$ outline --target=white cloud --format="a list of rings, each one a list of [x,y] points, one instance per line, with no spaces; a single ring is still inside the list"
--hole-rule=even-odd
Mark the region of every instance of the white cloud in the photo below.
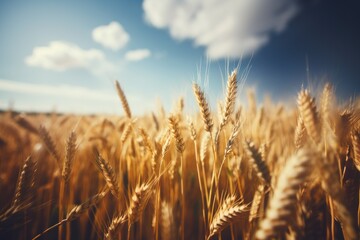
[[[31,55],[25,58],[25,63],[29,66],[38,67],[50,70],[59,71],[63,71],[71,69],[80,68],[86,69],[96,76],[103,77],[107,75],[112,75],[116,74],[116,67],[114,64],[107,60],[103,52],[97,49],[93,49],[85,50],[74,44],[66,42],[58,41],[53,41],[47,46],[35,47]]]
[[[139,61],[144,59],[150,57],[151,53],[150,50],[146,49],[138,49],[136,50],[128,51],[125,55],[125,59],[129,61]]]
[[[107,48],[114,50],[118,50],[124,47],[128,42],[130,38],[129,34],[125,31],[121,24],[117,22],[112,22],[108,25],[99,26],[92,31],[92,36],[94,41],[101,44],[102,45]]]
[[[188,39],[192,39],[197,46],[202,46],[206,47],[206,53],[211,58],[239,57],[249,55],[256,51],[266,44],[269,40],[271,33],[284,31],[289,21],[295,16],[298,11],[298,7],[295,0],[240,0],[236,1],[230,0],[144,0],[143,5],[146,20],[152,25],[158,28],[169,29],[170,33],[172,37],[179,40]]]

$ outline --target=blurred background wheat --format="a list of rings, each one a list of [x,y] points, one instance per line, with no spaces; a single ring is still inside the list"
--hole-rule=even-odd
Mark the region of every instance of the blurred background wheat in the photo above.
[[[123,238],[132,239],[268,239],[272,238],[289,239],[358,239],[359,205],[360,108],[357,100],[342,106],[337,101],[332,86],[326,83],[322,92],[312,93],[303,89],[298,92],[297,107],[291,108],[268,101],[259,107],[253,92],[249,91],[247,107],[237,102],[237,70],[228,75],[227,93],[219,103],[218,114],[211,110],[205,93],[197,83],[193,85],[194,99],[199,105],[199,113],[187,116],[183,113],[184,101],[181,97],[175,108],[168,113],[161,111],[134,118],[119,82],[115,84],[125,117],[45,114],[21,114],[9,111],[2,113],[0,121],[1,153],[1,197],[0,234],[2,239],[119,239]]]

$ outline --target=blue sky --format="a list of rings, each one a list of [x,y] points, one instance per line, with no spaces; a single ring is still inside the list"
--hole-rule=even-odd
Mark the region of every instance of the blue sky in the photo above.
[[[180,96],[184,96],[191,110],[195,102],[191,89],[191,82],[199,81],[214,102],[223,96],[224,76],[241,62],[240,73],[246,71],[246,66],[252,66],[245,85],[254,87],[259,95],[269,94],[276,100],[294,100],[294,95],[308,79],[307,64],[311,81],[317,84],[326,80],[333,82],[340,96],[346,99],[359,94],[360,32],[356,22],[360,22],[359,5],[356,0],[349,0],[344,5],[340,1],[252,0],[233,1],[203,0],[188,1],[170,0],[119,1],[112,0],[102,1],[47,1],[43,0],[25,1],[6,1],[0,0],[0,108],[5,109],[11,104],[16,110],[35,111],[49,111],[55,108],[58,112],[89,113],[120,113],[121,109],[113,84],[115,78],[119,81],[128,97],[131,108],[137,114],[156,110],[156,102],[161,101],[168,111]],[[208,66],[208,82],[204,78]]]

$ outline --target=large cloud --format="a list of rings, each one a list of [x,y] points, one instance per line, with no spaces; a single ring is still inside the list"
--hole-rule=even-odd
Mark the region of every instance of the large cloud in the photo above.
[[[125,55],[125,59],[129,61],[139,61],[144,59],[150,57],[151,53],[150,50],[146,49],[138,49],[136,50],[128,51]]]
[[[85,69],[96,75],[113,74],[116,68],[112,63],[107,60],[103,52],[97,49],[93,49],[85,50],[81,48],[74,44],[60,41],[54,41],[50,42],[48,46],[36,47],[33,50],[32,54],[25,59],[26,64],[30,66],[38,67],[50,70],[58,71],[62,71],[70,69],[81,68]]]
[[[206,47],[206,53],[210,58],[239,57],[251,54],[267,43],[271,33],[283,31],[290,20],[296,15],[298,8],[295,0],[240,0],[236,1],[230,0],[144,0],[143,7],[145,14],[145,19],[152,25],[158,28],[164,28],[169,30],[172,37],[179,40],[188,39],[192,39],[196,45],[202,46]]]
[[[118,50],[122,48],[126,45],[130,38],[129,35],[124,29],[120,23],[116,22],[112,22],[108,25],[100,26],[96,28],[92,31],[92,36],[94,41],[99,43],[105,47],[114,50]]]

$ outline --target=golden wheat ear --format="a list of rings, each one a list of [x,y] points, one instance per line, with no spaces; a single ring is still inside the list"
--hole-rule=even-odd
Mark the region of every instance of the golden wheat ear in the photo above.
[[[158,177],[147,182],[137,186],[136,187],[133,194],[131,198],[130,205],[128,209],[128,215],[129,225],[131,225],[138,220],[141,216],[153,192],[154,186],[157,183],[158,179]]]
[[[47,129],[42,125],[41,125],[38,131],[39,131],[40,138],[41,138],[51,156],[56,160],[59,167],[61,170],[61,158],[59,153],[57,149],[53,139]]]
[[[333,92],[333,88],[331,84],[330,83],[326,83],[323,89],[323,91],[321,97],[321,114],[322,122],[324,127],[330,125],[330,116],[331,108],[333,104],[333,97],[334,99]],[[326,130],[325,128],[324,131]]]
[[[269,169],[264,160],[263,160],[260,152],[256,147],[254,143],[249,141],[245,141],[244,144],[244,148],[251,164],[252,168],[255,170],[257,175],[262,182],[268,186],[272,185],[271,184],[271,178]]]
[[[341,146],[345,146],[350,143],[350,137],[352,129],[357,125],[360,119],[360,110],[356,110],[351,107],[351,106],[346,109],[339,115],[337,117],[335,127],[335,133],[338,139],[338,144]]]
[[[19,126],[28,131],[36,135],[40,134],[39,133],[38,128],[27,118],[25,114],[21,114],[15,117],[15,121]]]
[[[117,198],[119,198],[120,194],[120,190],[116,175],[115,174],[115,173],[109,162],[102,158],[102,157],[99,152],[95,149],[94,150],[96,163],[98,167],[103,175],[107,185],[109,188],[112,194]]]
[[[207,239],[209,239],[213,236],[219,233],[236,220],[240,218],[247,210],[247,205],[245,204],[240,200],[236,200],[235,196],[231,195],[226,198],[225,199],[220,206],[218,210],[215,214],[210,224],[210,229],[209,235]]]
[[[294,143],[297,150],[298,150],[304,146],[306,141],[307,135],[304,123],[300,115],[298,118],[296,129],[295,128]]]
[[[185,143],[182,136],[180,132],[180,130],[179,126],[178,121],[175,116],[170,116],[168,120],[169,122],[170,127],[174,140],[175,138],[176,144],[176,148],[179,153],[181,153],[184,151]]]
[[[237,91],[237,72],[235,69],[228,78],[227,85],[227,90],[226,94],[224,110],[222,116],[222,118],[220,124],[220,131],[228,122],[230,118],[230,117],[234,110],[236,97]]]
[[[124,144],[128,138],[130,134],[132,131],[133,127],[133,123],[131,122],[129,122],[125,127],[122,133],[120,140],[122,144]]]
[[[354,156],[353,160],[354,164],[358,171],[360,171],[360,131],[354,131],[352,134],[352,144],[353,148]]]
[[[119,232],[122,226],[127,220],[127,214],[122,214],[124,215],[120,215],[113,218],[107,230],[107,231],[104,235],[105,239],[111,240],[109,239],[115,239],[115,235]]]
[[[37,172],[37,162],[33,161],[30,155],[25,161],[21,169],[17,182],[14,198],[10,207],[4,212],[0,214],[0,224],[10,219],[17,214],[29,208],[32,204],[34,196],[35,180]]]
[[[212,119],[209,105],[205,97],[205,95],[204,93],[196,83],[193,83],[193,90],[197,100],[201,113],[202,118],[204,122],[204,128],[207,132],[211,133],[213,125],[213,121]]]
[[[63,165],[62,174],[63,179],[67,182],[69,181],[69,179],[71,171],[72,163],[75,156],[76,148],[77,150],[76,142],[77,136],[76,138],[76,133],[73,131],[72,131],[69,136],[66,143],[66,153],[65,160]]]
[[[132,116],[130,108],[126,97],[118,81],[115,81],[115,85],[117,92],[118,96],[119,96],[123,109],[126,114],[127,117],[131,119]]]
[[[301,117],[304,123],[304,125],[308,134],[313,140],[315,143],[319,143],[321,139],[320,127],[320,123],[315,103],[315,99],[311,97],[308,91],[306,90],[301,90],[299,94],[298,93],[298,98],[297,102]]]
[[[30,155],[25,161],[25,162],[21,170],[18,180],[15,196],[13,203],[13,206],[18,206],[29,203],[33,197],[34,192],[33,192],[35,184],[35,181],[37,169],[37,162],[33,161]]]

